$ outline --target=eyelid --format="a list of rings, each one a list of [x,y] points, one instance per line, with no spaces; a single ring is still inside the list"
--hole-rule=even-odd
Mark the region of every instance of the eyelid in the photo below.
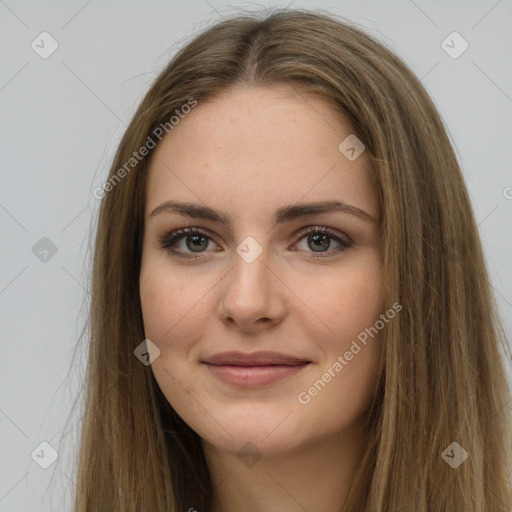
[[[293,235],[301,238],[305,235],[317,232],[321,234],[326,234],[333,238],[341,239],[344,242],[352,244],[354,243],[352,239],[346,234],[333,228],[320,224],[313,224],[303,227]]]

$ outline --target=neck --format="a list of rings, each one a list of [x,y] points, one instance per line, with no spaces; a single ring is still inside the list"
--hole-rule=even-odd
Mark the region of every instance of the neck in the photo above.
[[[354,429],[350,432],[344,431],[332,437],[317,440],[309,445],[299,447],[292,452],[271,456],[263,454],[258,458],[240,460],[235,453],[222,451],[203,440],[203,446],[214,489],[213,501],[211,512],[233,512],[243,510],[254,512],[266,512],[270,510],[279,510],[283,512],[304,512],[304,510],[314,510],[318,512],[340,512],[345,502],[355,474],[361,461],[367,442],[366,430]]]

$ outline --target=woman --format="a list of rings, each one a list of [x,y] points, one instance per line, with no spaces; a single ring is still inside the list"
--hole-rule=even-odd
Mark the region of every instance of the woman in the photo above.
[[[492,297],[475,220],[457,161],[438,112],[413,73],[380,43],[349,24],[320,13],[283,9],[263,18],[243,16],[225,20],[193,39],[163,70],[143,100],[119,146],[107,183],[103,188],[93,267],[90,353],[75,510],[164,511],[298,510],[333,511],[512,511],[511,468],[510,395],[499,350],[507,345]]]

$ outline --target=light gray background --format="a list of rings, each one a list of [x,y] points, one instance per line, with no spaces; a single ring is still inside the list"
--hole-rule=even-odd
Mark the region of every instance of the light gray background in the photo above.
[[[83,363],[71,364],[72,353],[84,324],[87,296],[87,273],[91,228],[99,203],[91,192],[105,181],[116,146],[127,124],[151,81],[185,41],[204,27],[243,8],[250,10],[260,6],[320,7],[349,18],[391,47],[414,71],[433,98],[449,130],[464,173],[487,256],[488,265],[509,338],[512,332],[512,277],[510,273],[512,202],[511,144],[512,120],[512,1],[460,1],[392,0],[275,2],[224,4],[216,0],[107,2],[78,0],[49,2],[0,0],[0,132],[1,148],[0,227],[2,261],[0,268],[1,353],[0,358],[0,511],[69,511],[73,452],[77,431],[75,418],[68,419],[71,402],[81,384]],[[440,45],[452,31],[458,31],[470,46],[457,60],[450,57]],[[58,49],[45,60],[30,45],[45,30],[58,42]],[[42,237],[48,237],[57,248],[57,254],[42,263],[31,250]],[[34,449],[42,462],[51,452],[38,446],[47,441],[60,453],[56,462],[44,470],[30,457]]]

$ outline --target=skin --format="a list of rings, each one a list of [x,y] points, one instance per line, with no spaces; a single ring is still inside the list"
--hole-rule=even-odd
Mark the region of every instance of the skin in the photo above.
[[[337,147],[353,131],[345,119],[320,97],[297,93],[289,84],[269,88],[247,87],[230,90],[207,102],[200,103],[156,147],[149,171],[140,288],[145,334],[161,351],[151,366],[159,386],[179,415],[200,435],[216,491],[212,512],[251,511],[340,511],[367,441],[364,419],[375,389],[377,369],[381,354],[381,331],[306,404],[299,403],[298,394],[308,390],[347,351],[360,332],[375,324],[383,310],[382,252],[376,224],[341,211],[310,215],[275,225],[272,215],[277,208],[294,203],[339,200],[363,210],[378,222],[379,201],[363,155],[351,162]],[[209,355],[232,350],[250,353],[268,349],[307,359],[311,363],[294,376],[272,384],[247,390],[220,381],[201,361]],[[187,217],[168,211],[149,217],[155,207],[171,199],[204,204],[232,218],[231,230],[217,221]],[[209,234],[197,253],[185,235],[173,248],[198,260],[175,257],[159,244],[170,231],[189,226],[201,228]],[[338,252],[339,242],[327,237],[328,255],[310,241],[307,234],[296,234],[306,226],[327,226],[353,246]],[[264,251],[250,264],[235,251],[247,236],[253,237]],[[237,455],[249,441],[256,449],[258,457],[244,463]]]

